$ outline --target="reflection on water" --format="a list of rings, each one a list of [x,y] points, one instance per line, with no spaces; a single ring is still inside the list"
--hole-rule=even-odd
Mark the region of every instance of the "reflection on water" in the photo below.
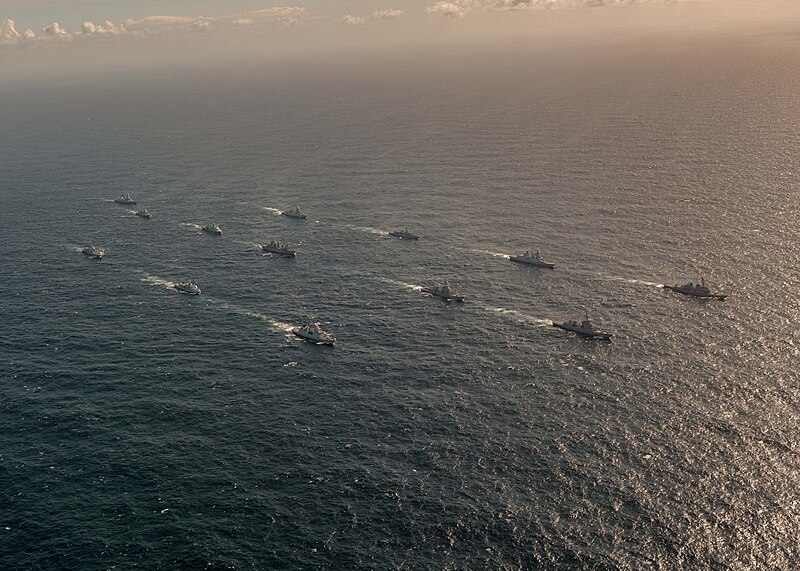
[[[797,51],[793,45],[684,40],[673,45],[541,54],[530,66],[525,52],[486,62],[493,55],[407,66],[414,79],[397,76],[397,66],[354,68],[322,77],[234,68],[178,78],[135,77],[68,82],[34,98],[5,96],[0,139],[3,252],[0,420],[2,568],[587,569],[795,569],[797,560],[798,419],[797,338],[799,269],[797,192]],[[586,313],[614,335],[614,344],[567,341],[550,326],[552,320],[579,319]],[[291,326],[319,319],[342,343],[333,352],[285,340]],[[730,296],[717,304],[664,293],[662,284],[683,283],[701,275]],[[107,202],[110,188],[135,189],[136,198],[160,214],[144,225]],[[293,263],[269,263],[252,251],[270,238],[304,246]],[[524,271],[504,258],[535,246],[559,264],[554,271]],[[463,305],[439,303],[415,292],[446,277],[467,297]],[[189,220],[224,220],[225,237],[199,241]],[[415,243],[376,238],[401,220],[421,236]],[[182,278],[197,281],[204,294],[189,299],[165,294]],[[321,221],[296,224],[271,207],[295,204]],[[78,244],[103,244],[110,252],[101,264],[85,264]]]

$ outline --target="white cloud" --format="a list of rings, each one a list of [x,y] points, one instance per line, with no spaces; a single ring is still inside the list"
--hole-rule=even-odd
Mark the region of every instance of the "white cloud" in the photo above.
[[[540,5],[539,0],[496,0],[491,7],[496,10],[508,10],[529,9],[536,5]],[[559,0],[550,0],[548,1],[555,2]]]
[[[629,6],[647,4],[656,4],[675,3],[682,0],[494,0],[489,6],[489,8],[496,11],[517,10],[529,10],[547,8],[578,8],[582,7],[623,6]]]
[[[349,25],[360,25],[366,22],[366,18],[351,15],[347,15],[338,21],[342,24]]]
[[[271,8],[261,9],[249,13],[252,14],[258,14],[276,16],[284,16],[289,15],[300,16],[306,14],[306,9],[302,7],[275,7]]]
[[[9,45],[36,38],[33,30],[27,29],[20,33],[16,29],[14,20],[10,19],[0,23],[0,45]]]
[[[185,27],[195,25],[205,20],[205,17],[189,16],[174,16],[152,15],[137,20],[129,19],[125,21],[125,26],[130,30],[153,31],[158,28],[162,29],[166,28]]]
[[[303,17],[307,16],[306,8],[300,7],[274,7],[272,8],[262,9],[246,13],[242,17],[259,22],[289,26],[298,24]]]
[[[131,35],[136,36],[155,34],[202,32],[213,28],[217,34],[238,34],[235,30],[247,27],[294,26],[311,19],[305,8],[298,6],[278,6],[223,16],[213,17],[186,15],[153,15],[137,19],[128,19],[121,25],[107,20],[101,23],[85,21],[79,29],[71,33],[56,22],[42,29],[40,36],[29,29],[19,32],[13,20],[0,21],[0,47],[69,40],[85,40],[91,38],[106,38]],[[688,0],[429,0],[427,14],[457,18],[473,13],[498,12],[555,8],[565,8],[659,4],[692,1]],[[349,14],[337,21],[342,24],[359,26],[374,20],[399,18],[405,14],[403,10],[391,8],[376,10],[367,16]]]
[[[509,10],[529,10],[539,8],[563,8],[587,6],[599,6],[604,4],[607,0],[494,0],[490,7],[491,9],[500,11]],[[617,0],[609,0],[609,2],[613,2]]]
[[[0,24],[0,45],[11,45],[23,42],[48,42],[70,40],[86,37],[107,36],[118,36],[128,32],[123,25],[119,25],[107,20],[101,24],[96,24],[90,21],[84,21],[79,32],[70,33],[57,22],[44,27],[39,37],[32,30],[27,29],[20,33],[15,28],[15,22],[9,19]]]
[[[235,27],[267,25],[294,26],[308,15],[305,8],[293,6],[279,6],[256,10],[242,14],[216,17],[161,15],[152,15],[137,19],[128,19],[121,25],[108,20],[100,23],[85,20],[78,31],[71,33],[56,22],[42,29],[42,34],[38,36],[32,31],[27,29],[21,33],[17,31],[14,20],[0,21],[0,47],[26,43],[51,42],[61,40],[73,40],[130,35],[136,36],[184,31],[189,32],[204,32],[214,28],[231,30]],[[358,23],[359,18],[352,16],[354,23]]]
[[[427,8],[427,13],[451,17],[462,17],[469,11],[478,7],[478,4],[473,0],[442,0],[435,3],[434,5]]]
[[[461,17],[471,12],[527,10],[568,8],[599,7],[605,6],[614,7],[654,4],[662,4],[675,3],[690,0],[439,0],[427,8],[427,13],[432,14],[453,17]]]
[[[21,36],[15,28],[15,23],[13,19],[9,19],[4,21],[0,27],[0,40],[5,41],[13,41],[18,40]]]
[[[352,15],[348,14],[339,20],[339,24],[352,25],[364,25],[368,20],[381,19],[394,19],[399,17],[405,13],[401,10],[391,9],[384,9],[372,13],[372,14],[366,17]]]
[[[44,36],[52,38],[67,39],[72,36],[63,28],[62,28],[58,22],[54,22],[54,23],[43,28],[42,32]]]
[[[288,26],[298,24],[301,18],[307,15],[306,9],[302,7],[272,7],[229,16],[212,17],[194,16],[167,16],[155,15],[135,20],[128,20],[124,23],[129,30],[145,33],[155,33],[178,29],[188,29],[198,31],[205,31],[213,27],[229,25],[239,27],[263,24]]]
[[[164,25],[173,25],[190,24],[199,19],[199,17],[183,16],[174,16],[152,15],[136,20],[129,20],[125,23],[129,25],[141,25],[145,24]]]
[[[374,12],[371,16],[371,18],[378,19],[392,19],[397,18],[404,14],[403,10],[389,9],[384,9]]]
[[[85,21],[81,27],[81,33],[88,36],[91,35],[120,35],[127,32],[126,28],[122,25],[117,25],[107,19],[103,24],[95,24],[90,21]]]

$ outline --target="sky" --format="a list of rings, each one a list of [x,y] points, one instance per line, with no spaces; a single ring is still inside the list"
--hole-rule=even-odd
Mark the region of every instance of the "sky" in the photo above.
[[[196,31],[233,23],[239,26],[261,23],[295,24],[317,20],[352,25],[365,25],[371,21],[385,19],[412,19],[421,15],[433,18],[457,19],[504,12],[511,19],[527,13],[542,13],[551,11],[612,10],[617,12],[648,9],[658,6],[693,5],[715,6],[719,12],[740,10],[749,6],[755,14],[776,12],[799,2],[760,0],[287,0],[281,3],[262,0],[106,0],[0,0],[0,22],[4,23],[0,39],[7,46],[34,37],[83,34],[142,33],[179,27],[184,24]],[[82,28],[83,22],[92,22],[95,27]]]
[[[78,61],[85,63],[122,62],[129,64],[136,61],[149,63],[183,57],[189,59],[201,54],[224,58],[270,54],[274,56],[337,52],[347,53],[405,49],[454,42],[477,45],[509,41],[553,43],[582,36],[609,41],[628,36],[644,42],[649,34],[722,33],[733,30],[750,34],[765,26],[782,26],[788,35],[800,31],[800,0],[283,0],[73,0],[0,0],[0,74],[10,77],[15,70],[34,74],[35,69]]]

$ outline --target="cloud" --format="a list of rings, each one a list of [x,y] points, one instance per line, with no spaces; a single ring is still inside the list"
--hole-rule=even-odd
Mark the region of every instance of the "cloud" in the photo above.
[[[159,34],[203,32],[214,29],[217,34],[238,34],[242,29],[251,27],[255,29],[271,26],[294,26],[311,19],[305,8],[298,6],[276,6],[246,12],[214,17],[191,15],[152,15],[137,19],[129,19],[119,24],[107,20],[101,23],[85,21],[77,31],[70,32],[56,22],[43,28],[41,34],[37,35],[31,30],[18,31],[14,20],[0,21],[0,47],[32,45],[45,42],[50,43],[61,41],[82,41],[92,38],[96,39]],[[459,18],[471,13],[478,13],[606,6],[611,7],[687,2],[692,0],[428,0],[427,14],[452,18]],[[385,8],[375,11],[368,15],[357,15],[349,14],[338,20],[340,24],[360,26],[374,20],[397,19],[406,13],[401,9]]]
[[[0,45],[8,44],[8,45],[31,40],[35,38],[33,30],[27,29],[20,33],[16,29],[14,20],[8,19],[1,23],[0,24]]]
[[[426,9],[428,14],[432,14],[453,17],[461,17],[471,12],[554,9],[604,7],[602,6],[616,7],[654,4],[670,4],[690,0],[440,0]]]
[[[0,21],[0,48],[25,43],[35,43],[60,41],[83,40],[90,38],[151,35],[178,32],[204,32],[213,28],[226,29],[233,33],[233,28],[248,26],[267,25],[294,26],[308,15],[305,8],[294,6],[279,6],[251,11],[247,13],[216,17],[163,15],[152,15],[137,19],[126,19],[123,24],[117,24],[109,20],[99,23],[85,20],[78,31],[70,32],[64,28],[57,22],[43,28],[39,36],[29,29],[19,32],[16,28],[15,20]],[[361,18],[350,16],[353,20],[346,23],[360,23]]]
[[[450,17],[462,17],[469,11],[477,8],[478,4],[473,0],[442,0],[427,8],[427,13],[432,14]]]
[[[394,19],[399,17],[405,13],[401,10],[391,9],[382,9],[384,10],[379,10],[366,17],[358,16],[349,14],[340,19],[338,22],[345,25],[364,25],[368,20],[383,19]]]
[[[374,19],[392,19],[397,18],[404,14],[403,10],[389,9],[385,9],[374,12],[370,17]]]
[[[190,24],[202,17],[178,16],[170,16],[154,15],[135,20],[130,19],[126,22],[129,26],[153,24],[154,25],[173,25]]]
[[[489,5],[489,9],[497,11],[518,10],[528,10],[554,8],[569,8],[592,7],[615,6],[617,7],[650,4],[659,4],[676,3],[682,0],[495,0]]]
[[[141,33],[161,33],[174,30],[183,29],[203,32],[210,29],[231,26],[238,27],[253,26],[261,24],[290,26],[298,24],[302,18],[308,14],[304,7],[283,6],[261,9],[240,14],[216,17],[194,16],[171,16],[155,15],[135,20],[128,20],[124,23],[128,30]]]
[[[63,28],[62,28],[58,22],[54,22],[54,23],[43,28],[42,32],[43,36],[51,38],[67,39],[71,38],[71,34],[70,34]]]
[[[203,17],[193,16],[174,16],[152,15],[137,20],[129,19],[125,21],[125,25],[128,29],[136,31],[152,31],[159,28],[163,29],[167,28],[188,27],[199,24],[207,19]]]
[[[94,35],[120,35],[127,32],[126,28],[121,24],[117,25],[107,19],[103,24],[95,24],[90,21],[85,21],[81,27],[81,33],[87,36]]]
[[[183,16],[161,15],[152,15],[138,19],[127,19],[124,24],[117,27],[117,35],[124,33],[137,36],[161,34],[175,32],[203,32],[209,30],[214,19],[202,16]]]
[[[606,0],[495,0],[490,6],[491,9],[499,11],[512,10],[530,10],[540,8],[563,8],[587,6],[590,7],[603,5]],[[613,2],[617,0],[609,0]]]
[[[262,22],[270,24],[275,24],[289,26],[298,24],[303,17],[307,16],[307,12],[305,8],[301,7],[273,7],[249,12],[236,18],[239,19],[248,19],[253,21],[253,23]]]
[[[349,25],[361,25],[366,23],[366,19],[362,17],[359,17],[351,15],[347,15],[338,21],[342,24]]]
[[[57,22],[52,23],[42,29],[41,35],[37,36],[32,30],[27,29],[20,33],[15,28],[15,21],[10,19],[0,23],[0,45],[12,45],[24,42],[38,42],[69,41],[81,38],[96,36],[116,36],[128,33],[125,27],[107,20],[101,24],[96,24],[90,21],[84,21],[79,32],[70,33]]]

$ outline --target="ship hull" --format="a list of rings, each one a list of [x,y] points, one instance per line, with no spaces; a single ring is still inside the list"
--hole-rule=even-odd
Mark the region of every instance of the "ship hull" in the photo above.
[[[674,286],[664,285],[664,289],[668,290],[684,295],[701,299],[708,299],[725,300],[728,294],[699,294],[699,293],[687,290],[679,286]]]
[[[433,292],[427,289],[423,289],[422,291],[434,297],[443,301],[447,301],[451,302],[462,303],[464,302],[464,296],[448,296]]]
[[[82,253],[92,259],[100,259],[104,256],[104,252],[98,253],[93,253],[85,251]]]
[[[292,251],[283,251],[270,249],[262,247],[262,251],[265,253],[273,254],[285,257],[292,257],[292,258],[296,256],[296,252]]]
[[[535,267],[550,269],[554,269],[555,265],[554,263],[539,261],[525,259],[524,257],[518,256],[509,256],[511,261]]]
[[[317,344],[333,346],[335,342],[335,339],[325,339],[313,334],[311,334],[299,329],[293,329],[292,332],[295,335],[307,341],[312,342]]]
[[[553,326],[560,329],[571,332],[583,337],[590,338],[598,340],[602,340],[611,341],[612,334],[601,332],[588,332],[579,328],[573,327],[567,324],[553,323]]]

